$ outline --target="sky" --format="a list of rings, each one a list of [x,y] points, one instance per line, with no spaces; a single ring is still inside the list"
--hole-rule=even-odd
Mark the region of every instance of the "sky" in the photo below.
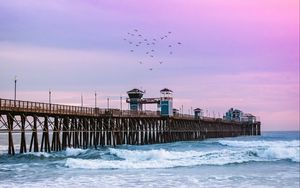
[[[14,99],[14,77],[17,76],[17,99],[33,101],[48,102],[48,93],[51,89],[52,103],[76,105],[80,105],[82,95],[85,106],[94,106],[94,93],[97,93],[97,106],[105,109],[107,97],[110,99],[110,107],[120,108],[120,95],[124,99],[128,90],[138,88],[146,91],[144,97],[159,97],[161,88],[168,88],[174,91],[174,107],[179,109],[182,105],[185,113],[190,113],[190,109],[198,107],[204,109],[211,116],[223,115],[231,106],[259,117],[264,131],[290,130],[299,130],[299,0],[188,0],[117,0],[113,1],[109,0],[0,0],[0,98]],[[134,37],[129,36],[127,32],[136,34],[134,29],[149,39],[154,38],[158,39],[169,32],[168,38],[156,44],[157,53],[154,59],[149,59],[144,53],[143,49],[139,51],[128,43],[128,39],[137,42]],[[172,43],[173,54],[169,54],[169,49],[165,46]],[[147,105],[145,109],[156,110],[155,106]],[[157,61],[164,61],[160,65]],[[143,59],[143,64],[138,63]],[[177,41],[182,45],[176,45]],[[127,106],[123,100],[123,106]]]

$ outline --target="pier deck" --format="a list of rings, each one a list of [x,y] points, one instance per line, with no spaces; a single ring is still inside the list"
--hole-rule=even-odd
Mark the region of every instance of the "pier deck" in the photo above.
[[[20,140],[20,145],[18,150],[20,153],[33,152],[47,152],[64,150],[68,147],[80,148],[84,148],[104,146],[114,146],[124,144],[140,145],[172,142],[179,141],[200,140],[210,138],[229,137],[245,135],[260,135],[260,122],[251,123],[249,122],[237,122],[205,117],[195,119],[195,117],[191,115],[180,114],[172,117],[167,117],[161,116],[157,111],[134,111],[114,109],[105,109],[54,104],[4,99],[0,99],[0,134],[7,134],[8,140],[8,154],[14,155],[17,149],[15,149],[14,140]],[[30,134],[30,141],[28,145],[26,135]]]

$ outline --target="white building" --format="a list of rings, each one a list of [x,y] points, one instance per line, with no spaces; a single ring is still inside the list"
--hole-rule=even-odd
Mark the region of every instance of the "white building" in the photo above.
[[[240,110],[231,108],[226,112],[226,114],[223,118],[223,119],[231,121],[245,122],[249,122],[253,123],[256,122],[256,116],[253,115],[249,113],[244,113]]]
[[[230,108],[226,114],[223,118],[224,119],[232,121],[242,121],[243,113],[241,110]]]
[[[256,116],[253,115],[249,113],[245,113],[242,118],[242,122],[248,122],[255,123],[256,121]]]

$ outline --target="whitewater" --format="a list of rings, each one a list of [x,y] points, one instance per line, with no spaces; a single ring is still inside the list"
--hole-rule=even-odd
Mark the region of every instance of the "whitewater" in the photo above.
[[[210,139],[202,141],[180,142],[161,144],[136,146],[126,145],[114,147],[100,147],[96,149],[82,149],[68,148],[64,151],[48,153],[43,152],[20,154],[13,156],[6,155],[7,146],[0,141],[0,187],[48,187],[52,186],[61,187],[173,187],[299,187],[300,169],[300,145],[299,132],[265,132],[260,136]]]

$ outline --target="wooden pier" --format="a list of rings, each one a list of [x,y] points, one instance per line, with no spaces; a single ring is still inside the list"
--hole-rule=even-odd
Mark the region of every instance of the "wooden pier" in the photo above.
[[[196,119],[194,116],[181,114],[171,117],[166,117],[160,116],[159,112],[153,111],[131,111],[115,109],[104,109],[63,105],[4,99],[0,99],[0,136],[6,133],[8,140],[8,154],[14,155],[18,150],[20,153],[33,152],[47,152],[64,150],[68,147],[79,148],[87,148],[103,146],[113,146],[125,144],[136,145],[164,143],[182,141],[200,140],[210,138],[230,137],[246,135],[260,135],[260,122],[251,123],[247,122],[243,122],[226,121],[219,119],[204,117]],[[14,148],[16,143],[19,148]],[[26,139],[30,135],[30,141]],[[13,142],[18,139],[19,143]]]

